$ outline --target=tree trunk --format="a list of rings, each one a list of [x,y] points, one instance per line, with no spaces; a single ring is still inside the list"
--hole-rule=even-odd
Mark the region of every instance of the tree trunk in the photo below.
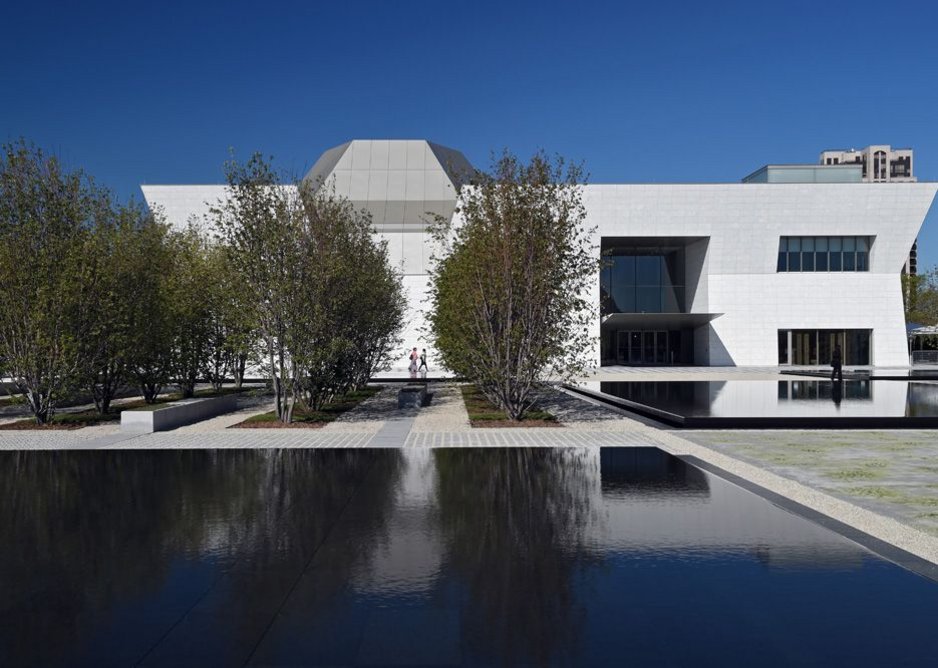
[[[162,388],[161,384],[145,382],[141,384],[141,389],[144,399],[147,404],[154,404]]]
[[[234,377],[235,387],[239,389],[242,387],[246,370],[246,366],[247,354],[239,354],[236,359],[234,367]]]
[[[268,338],[268,344],[269,360],[272,388],[275,394],[276,411],[278,418],[282,420],[283,413],[282,398],[282,390],[278,376],[278,371],[275,365],[275,358],[274,347],[272,338]]]
[[[54,408],[52,404],[50,392],[36,391],[29,390],[25,393],[28,404],[35,417],[37,424],[43,425],[51,421],[54,414]]]
[[[194,375],[189,375],[189,376],[180,381],[179,384],[180,390],[183,398],[191,398],[194,396],[197,380]]]

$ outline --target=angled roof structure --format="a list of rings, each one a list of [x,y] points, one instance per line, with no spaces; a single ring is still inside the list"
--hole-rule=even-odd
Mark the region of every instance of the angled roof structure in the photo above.
[[[438,215],[450,220],[455,209],[459,188],[469,181],[474,171],[470,163],[459,151],[423,140],[353,140],[330,149],[323,153],[304,178],[318,187],[334,188],[336,193],[349,199],[355,207],[368,210],[372,216],[375,230],[379,232],[423,232],[427,222]]]

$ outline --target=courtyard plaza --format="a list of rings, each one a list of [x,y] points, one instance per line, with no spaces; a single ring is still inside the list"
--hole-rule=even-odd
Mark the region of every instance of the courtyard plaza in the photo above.
[[[938,565],[938,430],[763,430],[741,429],[679,430],[551,387],[541,398],[541,406],[557,418],[560,427],[479,428],[471,426],[457,383],[433,380],[429,385],[431,403],[419,409],[397,408],[397,383],[386,382],[382,391],[323,428],[263,429],[233,429],[229,428],[253,415],[274,410],[270,396],[241,396],[237,411],[169,431],[146,434],[122,433],[116,424],[70,430],[0,431],[0,450],[94,450],[358,448],[523,447],[568,448],[633,447],[654,446],[672,454],[691,457],[925,559]],[[583,380],[791,380],[777,367],[701,368],[649,368],[603,367]],[[8,405],[0,413],[0,424],[23,418]]]

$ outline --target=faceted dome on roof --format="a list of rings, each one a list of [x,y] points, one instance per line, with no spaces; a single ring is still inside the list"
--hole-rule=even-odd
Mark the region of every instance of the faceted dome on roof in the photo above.
[[[468,182],[474,171],[467,159],[458,151],[423,140],[354,140],[325,151],[303,180],[335,188],[336,193],[347,198],[358,208],[363,208],[371,212],[376,232],[422,231],[431,215],[439,215],[450,220],[455,209],[459,187]]]

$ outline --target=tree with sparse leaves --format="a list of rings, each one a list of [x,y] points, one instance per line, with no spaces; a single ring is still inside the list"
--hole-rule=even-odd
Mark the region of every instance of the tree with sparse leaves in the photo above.
[[[538,385],[549,378],[564,379],[583,371],[592,342],[587,329],[597,313],[586,297],[588,285],[596,280],[600,264],[584,222],[586,213],[582,201],[581,168],[537,152],[526,164],[507,151],[494,161],[491,173],[477,173],[470,186],[463,188],[454,221],[438,220],[432,229],[436,242],[444,250],[431,269],[429,332],[445,367],[476,383],[482,393],[512,420],[520,420],[535,402]]]
[[[168,257],[163,244],[167,234],[167,227],[142,206],[132,202],[126,205],[108,206],[108,211],[102,215],[92,240],[92,260],[97,264],[100,277],[98,287],[88,315],[92,324],[81,343],[86,376],[83,386],[89,390],[99,413],[106,414],[116,393],[133,382],[134,364],[149,366],[141,357],[140,350],[156,350],[147,341],[153,337],[153,324],[160,316],[151,309],[160,298],[164,277],[161,273],[161,260]]]
[[[325,185],[283,180],[264,157],[256,153],[244,164],[233,160],[226,164],[228,195],[212,209],[211,216],[228,250],[231,266],[241,281],[261,344],[257,355],[271,379],[279,419],[288,424],[298,403],[314,410],[333,397],[361,384],[386,362],[396,342],[404,309],[400,276],[390,268],[385,244],[374,240],[369,214],[359,211]]]
[[[87,335],[91,320],[88,315],[96,298],[99,276],[91,251],[93,234],[102,211],[101,194],[81,172],[65,170],[56,158],[21,140],[4,146],[0,155],[0,358],[15,387],[24,397],[37,422],[43,424],[51,420],[60,401],[76,389],[82,375],[83,359],[81,341]]]

